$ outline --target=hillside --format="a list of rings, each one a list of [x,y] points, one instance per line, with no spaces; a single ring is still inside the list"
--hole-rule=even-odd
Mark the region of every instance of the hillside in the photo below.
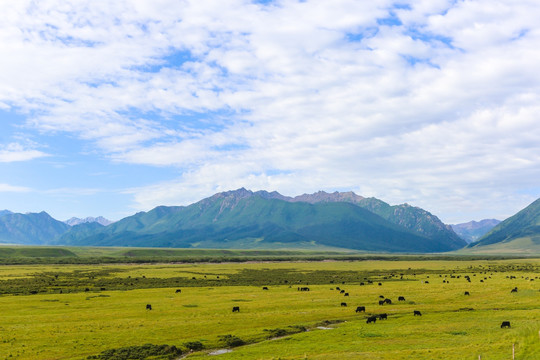
[[[7,213],[0,217],[0,243],[29,244],[45,244],[66,232],[71,227],[60,221],[54,219],[44,211],[39,213],[30,213],[26,214],[14,213]]]
[[[312,194],[304,194],[293,198],[289,197],[285,197],[276,192],[271,193],[261,192],[254,193],[269,198],[277,198],[292,202],[305,202],[313,204],[319,203],[342,202],[346,202],[354,204],[366,209],[382,217],[392,223],[398,225],[427,238],[443,240],[451,244],[457,249],[466,245],[463,241],[450,227],[446,225],[436,216],[423,209],[405,204],[392,206],[381,200],[374,198],[365,198],[352,192],[339,192],[327,193],[322,191]]]
[[[374,251],[413,252],[439,252],[457,249],[465,245],[462,239],[449,241],[446,236],[430,238],[387,220],[382,217],[351,202],[334,202],[329,200],[308,202],[294,201],[277,193],[259,192],[254,193],[244,189],[220,193],[186,207],[158,207],[146,213],[139,213],[112,224],[89,235],[75,234],[73,229],[58,239],[57,243],[71,245],[184,247],[217,247],[268,248],[287,247],[291,248],[319,246]]]
[[[505,247],[509,246],[507,243],[518,241],[527,243],[527,239],[534,244],[540,244],[540,199],[537,199],[527,207],[511,217],[505,220],[499,224],[477,242],[470,245],[470,247],[477,248],[490,245],[499,244],[499,245],[506,244]]]

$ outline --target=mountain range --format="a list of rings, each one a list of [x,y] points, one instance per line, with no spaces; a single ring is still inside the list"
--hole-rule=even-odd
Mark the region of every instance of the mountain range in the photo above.
[[[147,212],[141,212],[109,224],[104,224],[102,218],[70,219],[66,223],[55,220],[44,212],[37,214],[15,214],[6,210],[0,212],[0,243],[72,245],[77,246],[122,246],[208,248],[332,248],[390,252],[445,252],[463,248],[468,244],[454,232],[451,226],[443,224],[436,216],[423,209],[406,204],[392,206],[376,198],[365,198],[351,192],[320,192],[292,197],[284,196],[276,192],[259,191],[254,192],[243,189],[219,193],[188,206],[159,206]],[[481,222],[484,231],[488,231],[493,221]],[[482,227],[472,222],[461,227],[470,229]],[[490,232],[491,236],[498,231],[503,222]],[[531,215],[518,226],[523,229],[525,222],[531,220]],[[482,247],[484,237],[477,242]],[[534,227],[528,231],[536,231]]]
[[[502,221],[494,219],[485,219],[480,221],[471,221],[466,223],[450,225],[456,234],[462,238],[469,243],[474,242],[481,238],[490,231],[497,225]]]
[[[83,219],[75,217],[73,217],[65,221],[64,222],[69,225],[73,226],[85,223],[97,223],[101,225],[106,226],[112,224],[113,222],[101,216],[97,216],[99,217],[87,217]]]

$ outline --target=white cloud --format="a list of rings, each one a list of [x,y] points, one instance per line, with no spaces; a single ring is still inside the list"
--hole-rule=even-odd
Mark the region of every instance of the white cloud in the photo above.
[[[28,148],[18,143],[11,143],[4,146],[0,146],[0,163],[5,163],[23,161],[27,161],[43,157],[50,155],[35,149]]]
[[[109,158],[119,162],[178,167],[182,173],[180,178],[130,190],[139,208],[197,200],[216,191],[240,187],[275,189],[291,195],[322,189],[348,189],[396,203],[406,201],[445,215],[449,221],[466,220],[470,216],[482,216],[490,211],[507,216],[540,193],[536,180],[540,174],[538,108],[540,77],[537,68],[540,57],[540,5],[529,1],[404,1],[396,8],[393,1],[279,1],[265,6],[244,1],[161,1],[84,1],[75,3],[18,1],[0,4],[5,20],[0,26],[0,52],[11,54],[0,59],[0,104],[30,112],[29,125],[42,132],[70,132],[91,143]],[[459,214],[460,203],[482,204],[488,210]],[[185,57],[182,64],[167,64],[166,55]],[[33,149],[17,152],[30,158],[45,155]],[[0,159],[15,159],[15,152],[0,151]],[[509,207],[508,198],[514,196],[517,200]]]
[[[28,192],[32,191],[30,188],[18,186],[9,185],[9,184],[0,183],[0,192],[8,192],[17,193]]]

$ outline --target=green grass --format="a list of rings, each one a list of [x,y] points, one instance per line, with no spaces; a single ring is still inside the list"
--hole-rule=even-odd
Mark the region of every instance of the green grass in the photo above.
[[[497,254],[535,256],[540,255],[540,236],[528,236],[514,239],[512,241],[495,243],[495,244],[480,246],[479,247],[465,248],[455,252],[458,254],[479,254],[492,255]]]
[[[0,295],[1,318],[0,327],[0,359],[82,359],[111,349],[168,344],[185,349],[184,343],[199,343],[206,349],[189,355],[187,359],[206,358],[208,350],[227,348],[226,339],[239,339],[248,345],[234,347],[231,353],[219,355],[218,359],[476,359],[510,359],[512,343],[516,345],[516,359],[534,359],[540,357],[540,324],[539,259],[521,260],[439,261],[360,261],[188,264],[0,266],[0,289],[22,287],[51,280],[55,273],[66,291],[61,294],[48,284],[36,295]],[[94,287],[87,293],[78,281],[108,283],[104,292]],[[108,286],[128,279],[136,284],[134,288],[110,290]],[[366,315],[388,313],[388,319],[366,325]],[[394,300],[392,305],[378,306],[379,294]],[[354,309],[361,304],[367,307],[367,313],[355,314]],[[503,320],[512,321],[511,329],[499,329]],[[335,290],[336,286],[346,289],[351,296],[345,297]],[[310,292],[297,291],[298,286],[309,286]],[[422,311],[423,317],[413,317],[413,309]],[[365,278],[372,280],[374,284],[358,285]],[[231,313],[232,306],[240,306],[240,313]],[[399,295],[406,296],[407,302],[397,302]],[[471,284],[464,279],[465,274],[471,275]],[[517,293],[509,293],[515,285],[519,289]],[[146,304],[152,304],[153,311],[146,310]],[[297,333],[303,326],[311,330]],[[340,302],[347,302],[348,307],[341,307]],[[270,290],[261,290],[264,283]],[[185,282],[175,286],[177,280]],[[464,291],[472,294],[464,297]]]

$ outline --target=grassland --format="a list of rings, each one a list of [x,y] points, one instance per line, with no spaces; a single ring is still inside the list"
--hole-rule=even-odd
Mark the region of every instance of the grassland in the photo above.
[[[152,344],[177,346],[190,359],[210,358],[225,359],[476,359],[511,359],[513,343],[517,359],[540,359],[540,259],[504,260],[441,260],[286,262],[212,263],[186,264],[6,265],[0,267],[0,359],[85,359],[108,350]],[[387,313],[388,319],[366,324],[367,315]],[[381,295],[393,300],[391,305],[377,305]],[[210,356],[208,352],[226,348],[233,352]],[[504,320],[511,321],[511,329],[500,329]],[[356,306],[366,306],[366,313],[355,313]],[[240,313],[231,313],[232,306],[240,306]],[[350,296],[341,295],[337,287],[345,289]],[[422,316],[413,316],[413,310],[421,310]],[[309,287],[310,291],[298,291],[298,287]],[[398,296],[404,296],[407,301],[397,302]],[[190,347],[204,349],[188,353]],[[146,304],[152,304],[152,310],[146,310]]]

